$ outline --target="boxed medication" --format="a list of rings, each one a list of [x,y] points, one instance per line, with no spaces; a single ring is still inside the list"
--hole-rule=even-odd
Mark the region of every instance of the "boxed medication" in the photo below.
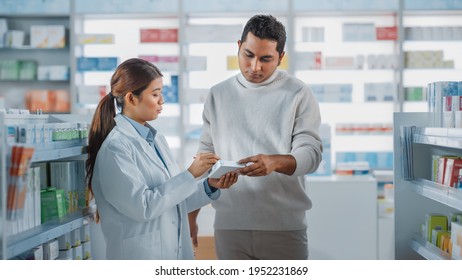
[[[90,226],[88,223],[80,228],[80,238],[81,242],[89,242],[90,240]]]
[[[47,47],[50,48],[64,48],[66,45],[66,37],[65,26],[63,25],[48,25],[47,28]]]
[[[42,224],[50,220],[63,217],[67,214],[66,209],[66,205],[64,191],[65,190],[53,188],[49,188],[41,191],[41,216]]]
[[[59,253],[58,258],[56,259],[61,260],[72,260],[73,258],[73,248],[71,248],[67,250],[60,250]]]
[[[30,28],[30,46],[33,48],[47,48],[48,46],[48,27],[45,25],[32,25]]]
[[[239,163],[232,161],[230,161],[218,160],[212,167],[209,173],[208,177],[211,178],[219,178],[229,172],[235,171],[246,166],[245,164],[237,164]]]
[[[427,214],[426,217],[425,224],[427,237],[427,241],[431,243],[433,238],[432,235],[434,229],[439,230],[443,230],[447,231],[448,229],[448,221],[447,216],[442,215],[438,214]]]
[[[70,233],[71,245],[72,247],[76,247],[81,245],[81,237],[80,228],[73,230]]]
[[[91,247],[91,242],[90,241],[82,243],[82,258],[85,260],[90,259],[92,258]]]
[[[58,237],[59,249],[60,251],[64,250],[68,250],[72,247],[71,242],[71,236],[70,232],[68,232]]]
[[[452,251],[452,257],[455,259],[462,259],[462,249],[461,251],[462,245],[462,223],[460,222],[452,222],[451,225],[451,231]]]
[[[47,260],[53,260],[57,258],[59,254],[59,246],[57,238],[47,242],[43,244],[43,249],[44,259]]]
[[[83,252],[82,245],[79,245],[79,246],[72,248],[73,260],[83,260]]]

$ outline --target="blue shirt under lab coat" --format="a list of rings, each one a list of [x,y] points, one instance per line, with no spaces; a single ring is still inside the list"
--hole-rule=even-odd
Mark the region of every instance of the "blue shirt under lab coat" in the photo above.
[[[101,219],[101,226],[106,242],[106,258],[111,259],[194,259],[188,224],[187,213],[199,208],[209,203],[220,195],[220,189],[208,195],[202,179],[197,182],[189,171],[180,171],[164,137],[160,135],[152,135],[159,155],[138,132],[128,119],[119,114],[115,117],[116,125],[104,141],[97,155],[92,182],[96,202]]]

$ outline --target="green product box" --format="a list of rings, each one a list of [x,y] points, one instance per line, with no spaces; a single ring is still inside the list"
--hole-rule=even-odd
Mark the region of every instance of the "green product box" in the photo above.
[[[428,214],[427,213],[426,218],[426,219],[427,241],[431,243],[432,241],[432,232],[434,229],[447,231],[448,229],[448,220],[447,216],[442,215],[438,214]]]
[[[424,91],[422,87],[407,87],[409,88],[405,88],[405,100],[408,101],[423,101],[424,99]]]
[[[35,61],[27,60],[23,60],[25,61],[21,61],[20,65],[19,74],[19,79],[22,80],[35,80],[37,75],[37,64]]]
[[[67,214],[66,210],[66,206],[64,190],[60,189],[53,188],[49,188],[41,191],[41,222],[44,223],[50,220],[63,217]]]
[[[0,61],[0,80],[19,80],[20,61],[18,60],[4,60]]]

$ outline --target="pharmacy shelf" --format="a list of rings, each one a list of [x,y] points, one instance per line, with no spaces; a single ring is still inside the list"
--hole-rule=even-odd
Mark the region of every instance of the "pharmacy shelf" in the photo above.
[[[59,237],[60,236],[75,229],[81,228],[84,225],[89,223],[90,221],[91,214],[84,215],[80,213],[68,215],[60,219],[50,221],[27,231],[14,235],[8,238],[6,254],[5,259],[9,259],[39,245]]]
[[[444,128],[430,127],[422,128],[416,127],[413,134],[413,143],[432,145],[451,148],[455,148],[459,149],[462,148],[462,129],[452,128]]]
[[[416,179],[411,181],[413,191],[421,195],[443,204],[456,209],[462,211],[462,190],[457,189],[424,179]]]
[[[428,260],[450,260],[451,258],[448,253],[446,253],[441,250],[429,242],[418,236],[414,236],[412,241],[411,244],[411,248],[416,252],[423,257]]]
[[[30,163],[38,162],[54,160],[82,155],[86,153],[87,145],[87,139],[75,139],[77,140],[62,141],[58,141],[50,143],[42,144],[38,146],[35,146],[35,151]]]

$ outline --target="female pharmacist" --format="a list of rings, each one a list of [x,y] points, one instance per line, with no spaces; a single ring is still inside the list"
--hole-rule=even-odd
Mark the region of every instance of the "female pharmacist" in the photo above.
[[[156,119],[161,112],[163,103],[162,90],[162,74],[156,66],[144,60],[133,58],[120,64],[111,78],[111,92],[100,101],[92,121],[89,136],[87,171],[87,182],[96,202],[102,229],[106,244],[106,258],[111,259],[192,259],[193,255],[187,213],[209,203],[220,195],[218,188],[228,188],[237,181],[237,174],[230,172],[219,179],[195,180],[208,170],[219,158],[215,154],[207,153],[198,154],[186,171],[180,171],[164,137],[146,122]]]

